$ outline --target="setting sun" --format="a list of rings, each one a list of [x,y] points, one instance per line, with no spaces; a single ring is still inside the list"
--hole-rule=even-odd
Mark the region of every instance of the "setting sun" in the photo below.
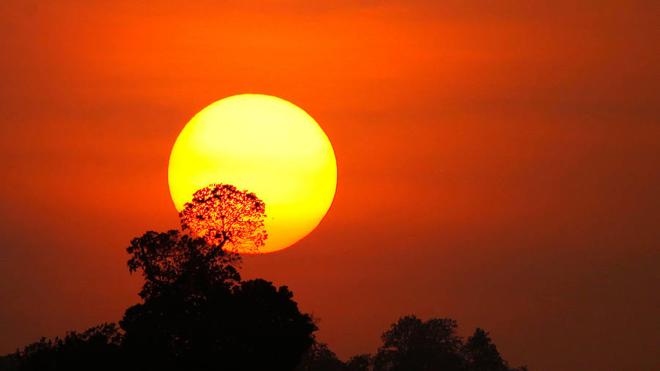
[[[273,96],[254,94],[242,94],[222,99],[208,106],[194,116],[179,134],[171,153],[168,172],[170,192],[176,208],[180,211],[191,198],[194,192],[213,183],[231,184],[242,190],[253,192],[266,203],[266,230],[269,237],[260,252],[272,252],[286,248],[310,233],[319,223],[331,205],[335,193],[337,176],[336,161],[332,146],[327,136],[313,118],[300,108],[289,102]]]

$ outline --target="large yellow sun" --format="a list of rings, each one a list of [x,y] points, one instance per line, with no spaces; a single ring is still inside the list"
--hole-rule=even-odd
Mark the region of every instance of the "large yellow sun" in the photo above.
[[[208,106],[194,116],[181,131],[174,145],[170,156],[168,173],[170,192],[176,208],[180,211],[186,202],[190,201],[194,192],[213,183],[232,184],[240,190],[246,190],[254,193],[266,203],[266,215],[265,226],[269,236],[265,245],[258,252],[273,252],[290,246],[311,232],[320,222],[331,205],[336,189],[337,172],[335,155],[329,139],[313,118],[300,108],[289,102],[273,96],[254,94],[243,94],[222,99]]]

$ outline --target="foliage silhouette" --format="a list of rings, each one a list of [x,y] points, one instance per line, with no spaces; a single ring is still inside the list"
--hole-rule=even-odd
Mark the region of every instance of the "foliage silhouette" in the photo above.
[[[121,369],[123,362],[121,351],[121,336],[115,324],[103,324],[92,328],[82,333],[70,332],[63,339],[57,338],[50,340],[43,338],[38,342],[29,345],[15,354],[19,370],[25,371],[86,370],[92,369],[106,371]]]
[[[457,322],[450,319],[434,318],[424,322],[411,314],[401,318],[382,334],[383,343],[374,357],[364,354],[352,357],[345,363],[341,363],[333,352],[324,344],[316,344],[309,349],[296,371],[305,371],[410,371],[526,371],[526,367],[510,368],[502,358],[486,332],[478,328],[475,332],[465,343],[456,333]]]
[[[265,211],[265,204],[253,193],[238,191],[235,186],[224,184],[212,184],[195,192],[191,202],[186,203],[179,215],[181,220],[182,229],[189,232],[198,237],[203,237],[211,245],[235,251],[240,249],[244,251],[255,250],[264,245],[267,235],[264,225]]]
[[[240,262],[240,256],[218,247],[210,245],[203,238],[195,238],[174,229],[164,233],[150,231],[137,238],[133,239],[127,251],[130,255],[128,262],[129,271],[133,273],[139,271],[144,277],[143,287],[139,294],[144,300],[148,300],[173,290],[178,290],[179,294],[193,297],[208,289],[210,285],[231,287],[240,281],[240,276],[237,267]]]
[[[296,370],[297,371],[343,371],[345,368],[344,363],[337,358],[336,354],[329,349],[325,343],[314,342],[312,345],[303,356]]]
[[[236,265],[239,261],[238,255],[210,245],[202,238],[194,238],[176,231],[163,233],[149,232],[133,241],[127,251],[133,255],[129,261],[129,270],[143,273],[145,281],[141,295],[144,302],[128,309],[119,324],[124,331],[123,349],[139,370],[215,370],[221,365],[222,369],[237,370],[271,369],[276,370],[291,370],[296,366],[301,356],[312,343],[312,334],[316,329],[311,317],[299,311],[290,291],[285,287],[276,288],[269,282],[262,280],[241,281]]]
[[[362,354],[351,357],[346,363],[345,371],[366,371],[370,370],[370,366],[373,362],[371,356],[368,354]]]
[[[15,354],[9,354],[5,356],[0,356],[0,371],[17,371],[18,369],[18,362],[17,355]]]
[[[42,340],[25,348],[12,357],[5,357],[0,364],[0,370],[13,371],[17,362],[21,365],[20,370],[86,370],[91,368],[98,370],[293,370],[294,358],[284,361],[280,355],[287,354],[292,343],[279,343],[264,335],[273,332],[272,324],[261,322],[251,327],[254,332],[246,332],[246,327],[240,324],[234,326],[233,338],[226,335],[219,336],[211,331],[197,329],[203,336],[192,341],[174,345],[180,347],[192,344],[187,350],[171,349],[171,344],[159,341],[161,336],[167,337],[169,333],[156,334],[148,326],[158,326],[159,321],[138,322],[147,327],[142,335],[157,335],[150,338],[140,339],[146,343],[131,343],[136,338],[128,339],[113,325],[105,324],[91,329],[81,334],[69,333],[64,339]],[[448,319],[434,319],[422,321],[413,316],[405,316],[394,324],[382,335],[383,343],[375,357],[365,354],[354,356],[344,363],[325,344],[314,341],[304,354],[295,371],[372,371],[397,370],[420,371],[424,370],[497,371],[527,371],[526,367],[510,368],[500,355],[487,332],[479,328],[464,342],[455,334],[456,322]],[[253,303],[269,301],[274,296],[279,296],[283,299],[291,295],[286,288],[275,289],[270,283],[262,280],[252,280],[231,286],[241,302],[236,308],[248,308],[253,312],[241,314],[246,320],[271,317],[256,313],[265,308]],[[442,358],[435,354],[440,347],[448,347],[440,352],[454,352],[452,356],[461,361],[447,368],[439,363]],[[214,339],[228,341],[223,349],[214,349]],[[245,352],[246,347],[236,346],[242,341],[250,345],[248,353],[232,354],[236,350]],[[250,359],[255,355],[254,350],[260,348],[257,353],[266,358]],[[382,353],[386,349],[388,362],[383,362]],[[434,344],[436,349],[430,355],[426,353]],[[289,302],[290,310],[294,311],[295,303]],[[401,350],[401,354],[393,354]]]
[[[128,271],[140,273],[145,280],[139,295],[143,301],[127,309],[118,329],[115,325],[102,325],[80,334],[70,333],[64,339],[42,340],[25,348],[15,355],[20,370],[150,370],[293,370],[313,341],[313,334],[317,328],[310,316],[300,312],[290,290],[285,286],[277,288],[271,283],[261,279],[242,281],[238,269],[241,257],[234,250],[261,247],[267,237],[263,222],[265,206],[254,194],[240,191],[231,185],[213,184],[197,192],[180,214],[182,231],[174,230],[162,233],[150,231],[132,240],[128,249]]]
[[[488,370],[489,371],[507,371],[511,370],[502,358],[495,345],[490,338],[487,332],[479,328],[477,328],[474,333],[467,341],[463,347],[463,353],[465,357],[467,365],[467,370],[472,371]]]
[[[431,319],[424,322],[414,316],[406,316],[401,319],[382,335],[383,344],[379,349],[374,359],[374,369],[386,371],[437,370],[463,370],[463,360],[460,355],[461,339],[456,333],[456,321],[449,319]]]
[[[81,333],[70,332],[63,338],[43,339],[10,356],[0,358],[0,370],[45,371],[65,370],[190,371],[224,370],[321,371],[502,371],[527,370],[509,368],[486,332],[478,328],[465,343],[456,333],[455,320],[438,318],[423,321],[412,315],[401,318],[382,334],[382,345],[374,356],[366,354],[355,356],[344,364],[325,344],[316,342],[313,335],[317,328],[310,315],[300,312],[291,292],[286,286],[278,287],[262,279],[242,281],[239,270],[241,259],[236,250],[257,249],[263,245],[267,236],[264,227],[264,203],[251,193],[239,191],[231,185],[213,184],[198,191],[180,213],[181,229],[164,232],[149,231],[132,240],[127,250],[129,272],[143,275],[144,283],[139,293],[141,302],[127,309],[119,324],[102,324]]]
[[[134,366],[141,370],[211,370],[215,369],[244,370],[262,369],[291,370],[297,365],[301,356],[312,343],[312,334],[316,329],[311,317],[299,311],[290,291],[285,287],[276,288],[265,280],[241,281],[237,267],[240,262],[240,256],[227,248],[233,249],[250,245],[255,248],[263,245],[267,235],[263,229],[264,205],[254,194],[240,191],[231,185],[215,184],[195,192],[192,202],[186,204],[180,215],[183,233],[175,230],[164,233],[148,232],[132,241],[127,250],[131,257],[128,263],[130,272],[141,272],[145,281],[140,294],[144,302],[128,309],[120,323],[124,334],[122,346],[128,359],[134,360]]]

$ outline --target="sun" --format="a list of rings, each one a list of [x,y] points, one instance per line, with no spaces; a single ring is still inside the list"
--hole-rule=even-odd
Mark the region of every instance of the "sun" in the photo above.
[[[336,157],[329,139],[314,119],[302,109],[287,101],[273,96],[257,94],[243,94],[224,98],[208,106],[194,116],[181,131],[172,149],[169,162],[168,176],[170,192],[176,209],[180,211],[186,202],[190,201],[194,192],[213,183],[222,183],[234,185],[239,189],[255,193],[266,204],[266,215],[265,226],[269,236],[265,245],[258,252],[272,252],[287,248],[310,233],[320,222],[327,212],[335,195],[337,179]]]

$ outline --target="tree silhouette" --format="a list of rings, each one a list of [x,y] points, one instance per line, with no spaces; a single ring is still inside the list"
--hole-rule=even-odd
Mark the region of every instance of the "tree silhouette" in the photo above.
[[[267,234],[264,227],[265,209],[265,204],[253,193],[239,191],[235,186],[224,184],[212,184],[195,192],[192,201],[184,205],[184,209],[179,213],[183,231],[189,231],[195,236],[205,238],[210,245],[232,250],[241,250],[246,251],[255,250],[264,245],[267,238]]]
[[[317,328],[309,315],[300,312],[290,290],[260,279],[242,281],[238,269],[240,257],[235,250],[262,247],[267,236],[264,227],[264,203],[251,193],[239,191],[231,185],[213,184],[198,191],[180,213],[182,231],[148,232],[132,240],[127,250],[129,272],[143,275],[144,283],[139,295],[143,301],[127,309],[118,329],[114,326],[94,328],[82,334],[70,333],[62,340],[48,341],[44,339],[27,347],[15,356],[20,370],[57,370],[100,369],[148,371],[189,370],[293,370],[313,341],[313,333]]]
[[[335,353],[331,351],[325,343],[314,342],[312,345],[303,356],[296,370],[297,371],[343,371],[345,367],[344,363],[338,359]]]
[[[406,316],[401,319],[382,335],[383,344],[376,354],[374,361],[375,369],[381,371],[407,371],[416,370],[420,371],[443,370],[451,371],[463,369],[463,360],[459,353],[462,344],[460,337],[456,335],[456,321],[449,319],[431,319],[424,322],[414,316]]]
[[[240,259],[235,255],[226,253],[223,249],[209,245],[203,238],[196,238],[174,230],[163,233],[149,232],[138,238],[133,239],[126,251],[132,256],[127,263],[131,272],[140,272],[145,279],[140,295],[145,302],[128,308],[119,324],[124,331],[123,348],[136,369],[146,370],[155,369],[174,370],[183,368],[192,352],[203,352],[199,347],[205,338],[213,340],[205,331],[205,321],[213,320],[209,316],[221,316],[231,301],[231,288],[240,284],[240,276],[237,270],[232,264]],[[221,309],[216,313],[208,312],[212,304]],[[197,364],[198,360],[192,359],[193,365]],[[199,361],[203,363],[203,356]]]
[[[66,370],[79,371],[92,369],[104,371],[119,370],[123,364],[120,346],[121,336],[115,324],[103,324],[89,329],[82,333],[70,332],[62,339],[48,340],[43,338],[38,342],[32,344],[17,353],[15,357],[18,364],[18,369],[22,371],[47,371]]]
[[[192,297],[207,289],[212,285],[229,287],[237,284],[241,280],[237,269],[240,259],[239,255],[209,244],[202,238],[196,238],[182,233],[176,230],[171,230],[164,233],[150,231],[139,237],[133,239],[127,251],[130,255],[128,266],[131,273],[138,271],[144,276],[144,283],[140,295],[143,299],[148,300],[175,290]]]
[[[463,351],[466,361],[468,371],[508,371],[516,369],[509,368],[506,361],[502,358],[495,345],[490,338],[487,332],[478,327],[472,336],[470,336],[463,347]],[[525,370],[525,368],[521,368],[517,370]]]
[[[145,281],[140,294],[144,302],[128,309],[119,324],[124,331],[123,348],[135,368],[142,370],[215,370],[220,368],[231,370],[253,370],[257,369],[292,370],[313,341],[312,334],[316,329],[311,317],[299,311],[292,294],[286,287],[276,287],[264,280],[242,281],[237,268],[241,258],[233,249],[262,246],[267,236],[264,229],[264,203],[253,194],[239,191],[231,185],[213,184],[196,192],[191,202],[186,204],[180,215],[183,233],[175,230],[164,233],[148,232],[132,241],[127,250],[131,257],[128,262],[129,271],[142,273]]]
[[[472,336],[465,342],[456,334],[457,322],[451,319],[435,318],[423,321],[412,315],[403,317],[391,326],[382,336],[383,343],[373,360],[373,371],[392,371],[396,370],[419,371],[439,370],[452,371],[526,371],[527,367],[510,368],[500,355],[495,345],[484,330],[477,328]]]
[[[383,343],[375,356],[364,354],[351,357],[347,362],[341,362],[333,352],[324,343],[315,343],[304,355],[296,371],[446,371],[527,371],[526,367],[510,368],[500,355],[495,345],[484,330],[477,328],[472,336],[465,341],[456,333],[457,325],[455,320],[443,318],[432,318],[424,322],[412,314],[401,318],[382,334]]]
[[[373,361],[369,354],[362,354],[351,357],[346,363],[345,368],[346,371],[369,371],[371,365]]]
[[[19,363],[16,354],[9,354],[4,356],[0,356],[0,370],[3,371],[17,371],[19,366]]]
[[[286,286],[278,287],[262,279],[242,281],[238,268],[241,260],[236,250],[257,249],[263,245],[267,235],[264,229],[264,203],[251,193],[239,191],[231,185],[213,184],[198,191],[180,213],[182,231],[150,232],[132,240],[127,250],[129,272],[143,275],[144,283],[139,293],[142,302],[127,309],[119,325],[103,324],[81,333],[71,332],[61,339],[41,340],[8,357],[0,357],[0,369],[27,371],[44,370],[208,371],[212,370],[335,371],[525,371],[527,368],[510,369],[486,332],[478,328],[465,343],[456,333],[456,320],[438,318],[422,321],[413,315],[402,317],[381,335],[383,343],[374,357],[367,354],[356,356],[344,364],[325,344],[316,342],[313,335],[317,328],[310,316],[300,312],[291,292]]]
[[[132,255],[128,263],[130,271],[143,273],[145,283],[140,294],[144,302],[128,309],[119,324],[124,331],[123,348],[137,370],[213,370],[217,369],[240,370],[270,369],[275,370],[293,370],[313,340],[312,333],[317,329],[310,316],[300,312],[287,287],[276,288],[269,282],[262,280],[241,281],[236,265],[241,259],[237,254],[225,251],[218,245],[210,245],[205,238],[196,238],[174,230],[164,233],[148,232],[132,241],[127,251]],[[219,230],[219,235],[228,235],[223,230]]]

